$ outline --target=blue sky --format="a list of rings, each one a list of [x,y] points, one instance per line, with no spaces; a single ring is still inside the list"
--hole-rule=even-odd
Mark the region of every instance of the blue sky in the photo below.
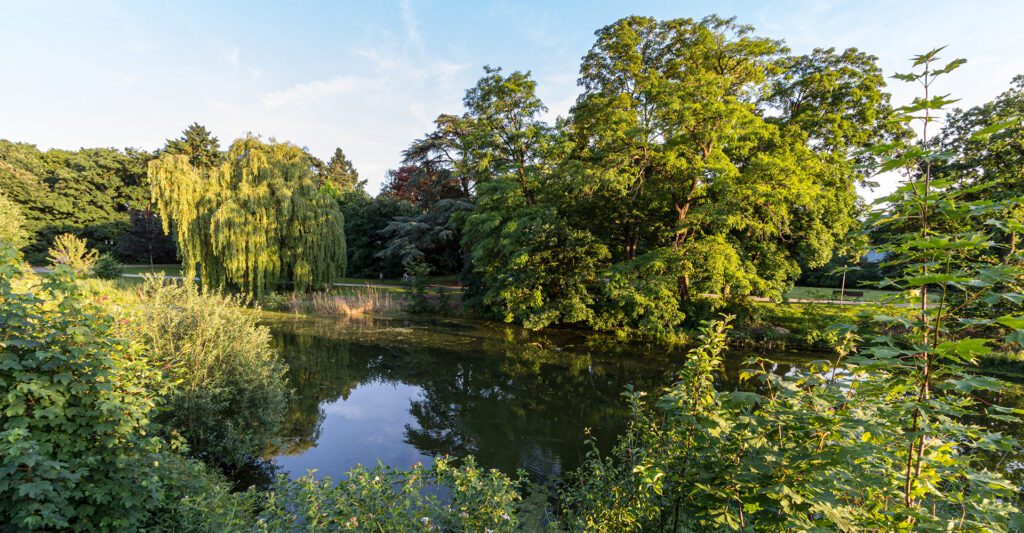
[[[341,145],[375,193],[386,169],[397,166],[400,152],[410,141],[428,131],[436,114],[460,111],[463,92],[477,80],[484,64],[532,71],[552,117],[565,113],[575,98],[579,59],[592,46],[594,30],[629,14],[698,18],[714,13],[754,25],[761,35],[784,39],[798,53],[818,47],[857,47],[876,55],[888,73],[904,69],[911,54],[948,44],[946,55],[970,60],[939,89],[962,98],[965,106],[984,102],[1006,89],[1013,75],[1024,72],[1024,1],[955,2],[835,1],[605,1],[465,2],[436,0],[251,2],[61,2],[0,0],[0,138],[34,143],[43,148],[93,146],[157,148],[194,120],[206,125],[226,143],[249,131],[307,147],[324,158]],[[911,89],[896,81],[891,88],[898,102],[914,96]]]

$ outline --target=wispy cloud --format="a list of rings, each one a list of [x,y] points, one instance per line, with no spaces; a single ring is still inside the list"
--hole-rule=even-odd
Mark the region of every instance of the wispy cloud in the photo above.
[[[268,107],[279,107],[296,104],[311,103],[340,94],[352,92],[359,85],[359,80],[352,76],[337,76],[327,80],[320,80],[295,85],[285,90],[265,93],[261,99],[263,104]]]
[[[410,0],[401,0],[400,6],[403,24],[407,41],[409,44],[417,48],[422,48],[422,42],[417,19]]]

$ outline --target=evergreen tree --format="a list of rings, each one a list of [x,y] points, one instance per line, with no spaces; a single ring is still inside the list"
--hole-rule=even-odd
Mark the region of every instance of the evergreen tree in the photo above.
[[[363,190],[367,180],[359,180],[359,175],[352,162],[346,157],[341,148],[337,148],[329,161],[320,171],[320,177],[323,183],[329,183],[342,192],[346,192],[356,190]]]
[[[174,155],[183,155],[188,157],[190,163],[194,166],[202,168],[212,167],[220,162],[223,156],[220,150],[219,140],[204,126],[195,121],[186,128],[180,138],[167,140],[163,153]]]

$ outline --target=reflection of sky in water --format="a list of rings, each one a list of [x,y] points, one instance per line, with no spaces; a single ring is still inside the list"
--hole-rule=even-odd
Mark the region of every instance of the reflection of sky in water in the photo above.
[[[347,400],[340,400],[322,406],[325,416],[317,445],[297,455],[277,457],[276,462],[291,476],[303,475],[308,469],[318,469],[317,476],[329,476],[335,479],[342,478],[344,473],[357,464],[373,467],[379,461],[388,466],[407,468],[417,462],[429,464],[431,459],[406,442],[403,435],[407,424],[415,424],[415,420],[409,411],[410,402],[420,396],[421,390],[414,386],[376,381],[362,384],[354,389]]]

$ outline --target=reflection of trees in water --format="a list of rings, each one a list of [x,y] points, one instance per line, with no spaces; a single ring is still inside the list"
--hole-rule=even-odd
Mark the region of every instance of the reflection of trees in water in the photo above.
[[[416,422],[405,427],[405,441],[425,455],[476,456],[480,465],[510,473],[522,468],[538,479],[549,479],[576,467],[583,452],[584,429],[589,428],[600,448],[607,450],[624,427],[628,409],[622,395],[627,384],[654,393],[671,379],[670,369],[682,361],[681,355],[650,357],[651,348],[641,345],[558,344],[556,339],[541,337],[543,343],[507,328],[459,330],[454,324],[428,330],[373,326],[352,330],[298,323],[273,327],[275,342],[289,366],[288,377],[297,394],[290,405],[281,453],[296,454],[316,445],[324,415],[321,406],[347,397],[360,384],[376,381],[402,383],[420,388],[422,394],[412,401],[409,409]],[[722,387],[735,388],[741,357],[728,358]],[[777,372],[787,372],[788,365],[778,365]]]
[[[322,406],[346,397],[360,384],[375,381],[398,382],[418,387],[422,394],[409,405],[416,422],[405,427],[406,442],[428,455],[476,455],[480,464],[512,473],[521,468],[545,478],[577,465],[585,428],[591,428],[599,443],[610,444],[623,426],[626,410],[621,394],[626,384],[652,390],[664,381],[666,362],[632,361],[619,357],[609,360],[568,353],[534,344],[513,344],[503,340],[476,340],[470,345],[454,342],[455,348],[445,348],[438,342],[415,343],[415,339],[404,339],[400,346],[381,338],[347,341],[331,338],[309,328],[300,328],[274,327],[275,343],[289,365],[288,379],[296,394],[289,407],[282,447],[274,453],[296,454],[316,444],[324,417]]]
[[[406,440],[425,454],[476,455],[482,465],[511,473],[521,468],[541,478],[550,478],[577,464],[585,428],[590,427],[601,444],[609,444],[623,427],[626,410],[620,396],[626,383],[633,383],[641,389],[650,389],[660,382],[661,369],[647,367],[646,372],[635,372],[614,363],[578,364],[589,360],[531,346],[521,346],[496,357],[484,358],[466,354],[450,354],[437,362],[437,372],[430,380],[418,384],[423,390],[421,397],[412,403],[411,410],[418,424],[406,426]]]
[[[294,391],[283,426],[280,447],[268,455],[296,454],[314,446],[319,437],[324,416],[321,405],[340,399],[347,399],[352,390],[366,379],[365,371],[357,374],[360,365],[351,365],[347,344],[308,335],[275,331],[273,337],[275,347],[288,364],[287,378]]]

